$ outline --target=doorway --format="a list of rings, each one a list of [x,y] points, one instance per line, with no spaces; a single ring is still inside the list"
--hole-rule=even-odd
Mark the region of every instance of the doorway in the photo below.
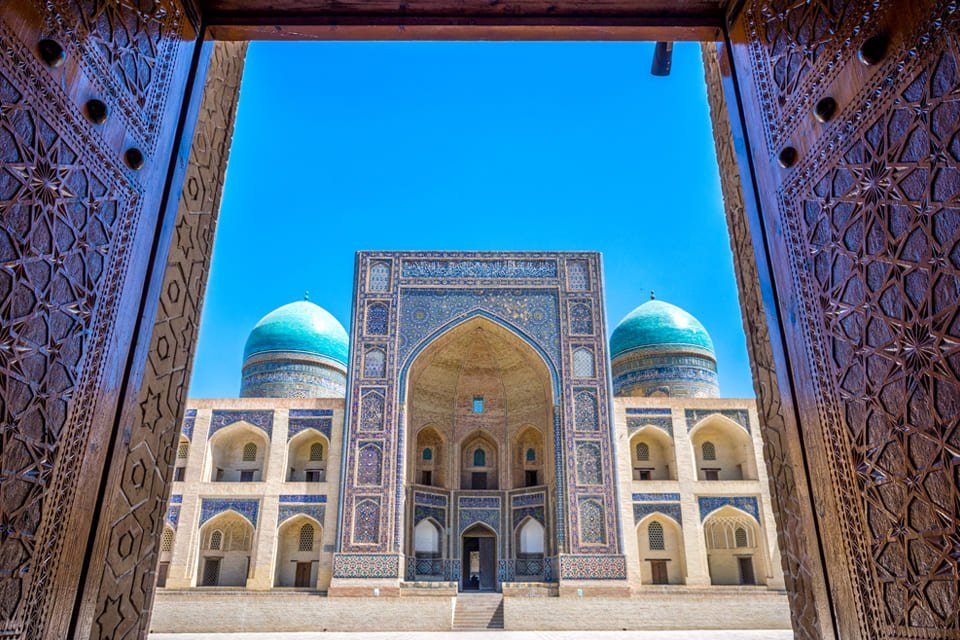
[[[461,591],[497,591],[497,566],[496,535],[488,528],[480,524],[476,524],[463,533],[462,540],[462,564]]]

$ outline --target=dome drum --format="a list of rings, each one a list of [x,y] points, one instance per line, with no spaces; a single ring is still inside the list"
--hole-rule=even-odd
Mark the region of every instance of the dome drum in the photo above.
[[[349,339],[342,325],[329,313],[317,305],[305,300],[282,306],[263,317],[249,334],[244,351],[244,361],[240,397],[344,397],[346,392],[346,364],[348,356]]]
[[[615,396],[719,397],[716,359],[712,341],[704,326],[694,317],[679,307],[657,300],[652,300],[636,308],[616,327],[611,338],[613,388]]]

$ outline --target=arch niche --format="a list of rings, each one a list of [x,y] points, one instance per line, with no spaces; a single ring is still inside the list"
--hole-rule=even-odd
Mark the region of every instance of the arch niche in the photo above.
[[[409,491],[428,485],[433,492],[470,491],[496,493],[505,501],[510,490],[533,486],[555,487],[556,471],[553,448],[554,374],[543,355],[518,332],[485,316],[474,316],[438,334],[413,356],[404,375],[406,447],[405,480]],[[496,537],[496,557],[507,558],[514,554],[510,535]],[[415,554],[413,517],[406,518],[405,553]],[[458,560],[465,551],[458,542],[443,552]],[[546,537],[547,553],[553,551],[548,530]]]
[[[430,462],[432,486],[448,489],[467,489],[496,490],[519,488],[526,485],[524,474],[517,472],[529,449],[534,449],[534,462],[543,477],[538,479],[540,484],[554,485],[555,470],[552,450],[544,444],[553,441],[553,389],[551,371],[537,350],[515,332],[485,317],[474,317],[446,331],[434,339],[414,357],[406,372],[406,421],[408,432],[416,436],[407,439],[406,480],[407,484],[420,484],[417,472]],[[423,461],[424,451],[428,447],[431,460]]]

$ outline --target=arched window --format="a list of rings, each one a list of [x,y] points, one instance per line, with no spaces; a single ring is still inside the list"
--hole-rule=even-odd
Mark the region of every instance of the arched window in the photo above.
[[[636,457],[638,461],[649,461],[650,457],[650,452],[648,443],[643,442],[639,442],[636,446]]]
[[[174,538],[174,533],[172,529],[165,527],[162,535],[160,548],[161,552],[168,552],[172,551]]]
[[[737,527],[735,531],[735,541],[736,547],[741,548],[748,546],[748,541],[747,534],[746,530],[742,527]]]
[[[431,447],[427,447],[423,449],[422,456],[423,461],[431,461],[433,457],[433,453]]]
[[[659,550],[661,551],[665,549],[664,532],[663,526],[658,522],[654,521],[649,523],[648,528],[648,542],[649,550]]]
[[[388,291],[389,287],[390,269],[389,264],[378,262],[372,265],[370,269],[369,287],[371,291],[378,292],[383,292]]]
[[[474,451],[473,458],[473,463],[475,467],[486,467],[486,453],[482,448],[478,448]]]
[[[247,462],[251,462],[256,461],[257,453],[257,446],[254,442],[249,442],[244,446],[242,454],[242,461]]]
[[[533,447],[527,449],[525,456],[527,462],[535,462],[536,458],[536,453]]]
[[[703,460],[716,461],[716,450],[715,446],[712,442],[708,441],[703,443],[701,447]]]
[[[316,442],[310,445],[309,457],[310,461],[323,461],[323,447],[322,443]]]
[[[211,534],[209,548],[212,550],[220,550],[222,546],[223,538],[223,534],[221,530],[214,530]]]
[[[595,373],[593,352],[585,348],[581,348],[573,351],[573,372],[575,377],[582,378],[589,378],[594,377]]]
[[[299,551],[304,552],[309,552],[313,551],[314,543],[314,527],[308,523],[302,526],[299,532]]]

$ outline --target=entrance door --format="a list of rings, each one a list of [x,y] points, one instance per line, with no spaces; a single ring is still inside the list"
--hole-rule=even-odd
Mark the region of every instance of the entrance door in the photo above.
[[[738,557],[738,562],[741,584],[748,585],[752,585],[756,583],[755,580],[753,563],[751,557]]]
[[[312,564],[311,562],[296,562],[295,587],[311,587],[310,583]]]
[[[652,560],[651,563],[652,583],[656,585],[663,585],[668,584],[667,560]]]
[[[221,558],[205,558],[202,576],[202,586],[217,586],[219,582]]]
[[[497,587],[497,566],[496,537],[490,530],[481,525],[476,525],[464,533],[462,549],[462,571],[461,582],[463,591],[495,591]]]

